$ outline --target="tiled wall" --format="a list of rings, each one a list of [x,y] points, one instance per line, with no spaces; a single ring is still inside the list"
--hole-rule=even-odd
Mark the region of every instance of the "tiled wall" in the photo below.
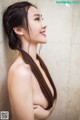
[[[42,13],[47,24],[47,41],[48,41],[46,45],[43,45],[41,52],[41,55],[46,63],[49,69],[57,88],[58,94],[58,98],[57,102],[56,107],[52,114],[49,118],[48,120],[80,120],[80,114],[79,116],[80,110],[80,5],[72,5],[68,6],[63,4],[56,4],[56,0],[27,0],[31,2],[32,2],[39,7],[39,8]],[[10,65],[14,60],[16,55],[16,53],[12,51],[8,48],[7,43],[6,37],[3,32],[3,28],[1,23],[0,26],[0,107],[2,110],[1,106],[3,106],[3,109],[7,104],[3,98],[8,99],[4,96],[6,95],[6,91],[5,87],[6,79],[7,72]],[[5,7],[13,2],[18,1],[22,1],[20,0],[2,0],[4,1],[0,1],[0,24],[2,21],[2,13]]]

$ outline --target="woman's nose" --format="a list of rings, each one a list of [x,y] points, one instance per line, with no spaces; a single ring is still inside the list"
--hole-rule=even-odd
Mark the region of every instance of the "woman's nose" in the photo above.
[[[46,30],[47,26],[47,25],[45,21],[43,19],[41,24],[42,28],[45,28]]]

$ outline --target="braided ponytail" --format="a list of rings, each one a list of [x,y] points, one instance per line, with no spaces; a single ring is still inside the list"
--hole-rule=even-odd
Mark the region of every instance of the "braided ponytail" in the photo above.
[[[24,18],[26,21],[26,25],[28,30],[28,22],[27,18],[28,10],[30,6],[34,6],[30,3],[26,2],[20,2],[16,3],[8,7],[6,11],[4,12],[3,17],[3,23],[4,29],[8,37],[9,41],[9,45],[11,49],[16,50],[14,49],[21,50],[22,45],[21,41],[14,31],[13,28],[14,27],[19,27],[20,26],[25,27]],[[27,11],[26,9],[27,7]]]

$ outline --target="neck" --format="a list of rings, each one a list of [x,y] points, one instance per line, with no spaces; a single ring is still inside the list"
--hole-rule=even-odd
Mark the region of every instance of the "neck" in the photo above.
[[[35,62],[37,61],[36,55],[37,51],[37,44],[35,43],[30,43],[30,46],[29,44],[28,42],[27,44],[26,40],[22,47],[22,49],[30,55]]]

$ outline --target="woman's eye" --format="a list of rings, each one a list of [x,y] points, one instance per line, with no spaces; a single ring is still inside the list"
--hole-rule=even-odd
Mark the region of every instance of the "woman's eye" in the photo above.
[[[41,20],[44,20],[44,18],[36,18],[34,19],[39,21]]]
[[[40,20],[40,18],[35,18],[35,20]]]

